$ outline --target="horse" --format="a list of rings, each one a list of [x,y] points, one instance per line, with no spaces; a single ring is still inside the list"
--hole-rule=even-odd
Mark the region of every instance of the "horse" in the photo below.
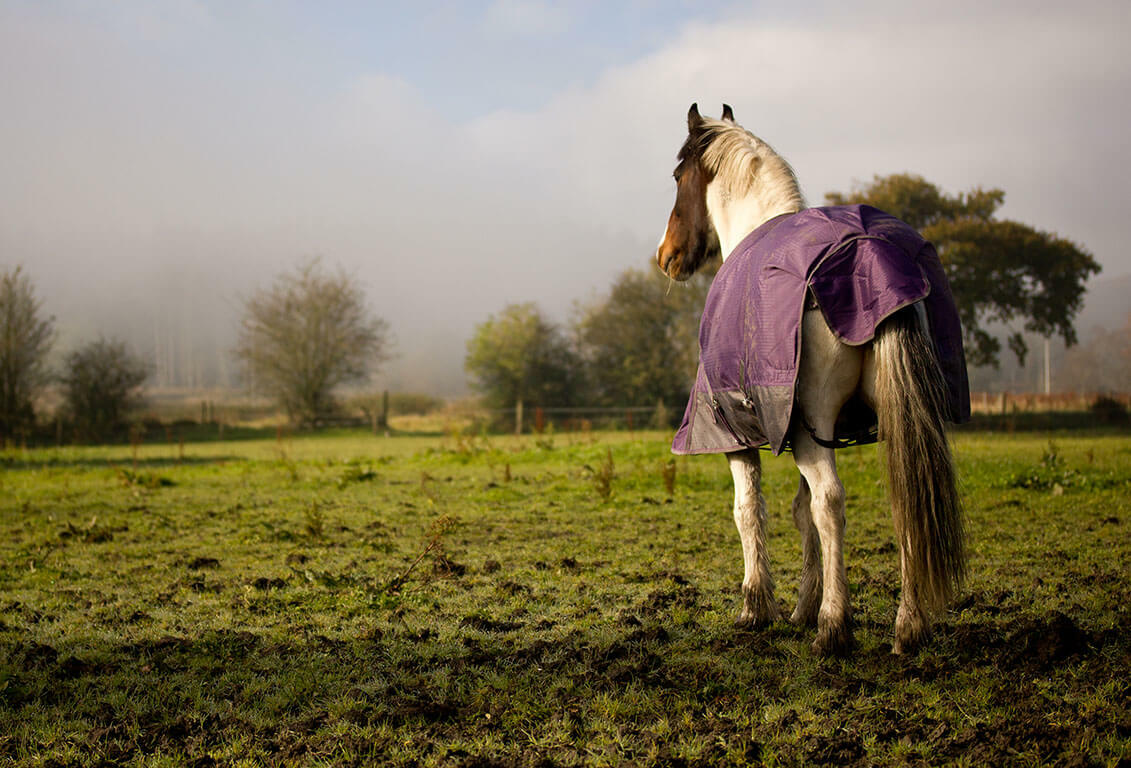
[[[831,328],[810,280],[803,305],[798,303],[796,374],[784,424],[782,450],[790,450],[801,477],[791,512],[801,538],[803,560],[796,607],[789,619],[795,625],[817,627],[812,649],[819,656],[848,654],[854,643],[843,550],[846,512],[845,489],[837,473],[835,449],[845,444],[833,438],[847,403],[864,403],[873,419],[873,439],[886,443],[887,482],[899,552],[901,586],[892,653],[910,653],[929,639],[932,618],[947,607],[963,584],[966,568],[964,513],[944,421],[962,421],[962,404],[950,407],[937,344],[932,341],[921,298],[880,318],[870,339],[849,343]],[[724,262],[710,289],[723,301],[734,287],[719,287],[729,257],[747,238],[818,209],[808,209],[792,167],[768,145],[735,122],[732,107],[724,105],[721,119],[702,117],[694,103],[688,113],[688,134],[675,167],[676,199],[655,258],[659,267],[672,280],[685,280],[717,254]],[[697,452],[726,452],[734,483],[734,517],[743,548],[742,607],[734,623],[741,628],[762,627],[782,618],[774,593],[766,542],[766,503],[762,494],[759,445],[741,444]],[[751,392],[735,391],[727,409],[722,407],[707,383],[704,412],[727,427],[749,415]],[[969,419],[969,397],[959,329],[957,359],[962,385],[952,399],[965,397],[965,418]],[[957,329],[957,318],[944,276],[934,295]],[[939,275],[942,269],[928,242],[925,251]],[[701,325],[701,362],[708,356]],[[869,217],[883,213],[862,208]],[[687,414],[696,409],[694,393]]]

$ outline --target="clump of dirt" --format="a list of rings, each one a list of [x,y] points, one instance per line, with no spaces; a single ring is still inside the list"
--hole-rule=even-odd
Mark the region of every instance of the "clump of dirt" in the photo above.
[[[1059,724],[1050,722],[1044,711],[1029,709],[1026,705],[1008,718],[998,719],[989,724],[980,724],[964,729],[951,738],[942,740],[933,746],[940,755],[951,757],[964,756],[975,764],[991,764],[999,760],[1002,755],[1036,751],[1042,764],[1063,763],[1054,759],[1072,742],[1072,732]],[[1091,764],[1084,755],[1076,753],[1073,757],[1084,760],[1084,765]]]
[[[821,765],[850,766],[860,764],[866,753],[862,737],[856,732],[852,730],[838,730],[829,736],[810,736],[802,745],[807,763]]]
[[[641,605],[636,608],[635,612],[644,619],[655,618],[667,615],[673,607],[697,608],[701,594],[699,589],[684,582],[675,588],[669,589],[658,589],[650,592]]]
[[[467,569],[465,565],[455,562],[444,553],[441,552],[435,555],[433,563],[433,573],[438,576],[443,577],[459,577],[464,575]]]
[[[401,725],[410,720],[421,720],[431,723],[448,722],[456,719],[460,712],[459,706],[455,703],[447,701],[406,697],[391,713],[390,722],[396,725]]]
[[[281,578],[274,578],[260,577],[251,582],[251,586],[258,590],[283,589],[286,585],[286,581]]]
[[[576,559],[572,557],[563,557],[559,562],[559,567],[565,570],[575,573],[579,572],[581,568]]]
[[[1058,611],[1036,620],[1024,621],[1011,635],[1008,642],[1013,649],[1014,657],[1019,662],[1027,661],[1043,669],[1054,663],[1086,651],[1090,638],[1079,628],[1071,618]]]
[[[91,544],[105,543],[113,540],[115,533],[127,531],[129,526],[123,526],[110,527],[97,524],[97,516],[83,526],[76,526],[68,521],[65,528],[58,532],[58,537],[62,542],[71,540]]]
[[[500,582],[497,586],[499,590],[509,595],[513,596],[521,594],[527,595],[533,592],[532,588],[528,586],[511,580]]]
[[[189,562],[188,569],[193,571],[207,569],[214,569],[220,567],[220,562],[218,559],[211,557],[198,557]]]
[[[992,664],[1003,670],[1018,669],[1033,671],[1047,671],[1071,658],[1092,656],[1103,642],[1103,636],[1081,629],[1072,618],[1058,610],[1041,616],[1021,615],[1006,621],[966,621],[949,628],[942,624],[937,628],[940,642],[953,642],[957,656],[949,659],[942,656],[932,657],[931,663],[941,668],[932,671],[942,674],[954,671],[954,666],[972,663]],[[905,673],[917,675],[928,670],[913,656],[905,660]]]
[[[99,668],[97,666],[74,656],[68,656],[60,662],[58,676],[63,680],[78,678],[90,674]]]
[[[24,665],[34,668],[39,668],[54,663],[57,659],[58,653],[55,648],[49,645],[36,642],[32,642],[26,649],[24,653]]]
[[[626,643],[666,643],[670,641],[670,636],[666,629],[662,626],[652,626],[637,629],[627,635],[624,639]]]
[[[196,578],[184,583],[192,591],[199,593],[210,593],[219,594],[223,589],[222,585],[218,583],[211,583],[201,578]]]

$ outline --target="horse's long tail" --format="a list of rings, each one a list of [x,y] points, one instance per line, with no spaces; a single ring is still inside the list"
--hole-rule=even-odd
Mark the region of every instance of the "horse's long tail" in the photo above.
[[[963,510],[957,487],[955,469],[943,422],[948,411],[946,389],[934,348],[913,310],[901,310],[882,324],[876,343],[877,374],[876,401],[880,438],[886,442],[888,476],[894,524],[905,565],[913,570],[911,576],[921,607],[930,613],[944,608],[960,587],[965,575],[966,558]]]

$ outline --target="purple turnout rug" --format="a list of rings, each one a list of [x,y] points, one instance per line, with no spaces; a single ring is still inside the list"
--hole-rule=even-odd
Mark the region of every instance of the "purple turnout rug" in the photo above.
[[[700,363],[695,384],[671,450],[677,454],[722,453],[766,445],[776,454],[787,448],[800,352],[800,330],[807,294],[812,296],[832,331],[846,344],[859,345],[872,341],[879,323],[898,310],[921,300],[947,387],[950,420],[957,423],[969,421],[969,390],[958,315],[942,266],[933,246],[903,221],[868,205],[816,207],[771,219],[747,236],[726,259],[710,287],[699,330]],[[872,410],[855,398],[844,407],[834,437],[859,442],[874,440],[876,417]]]

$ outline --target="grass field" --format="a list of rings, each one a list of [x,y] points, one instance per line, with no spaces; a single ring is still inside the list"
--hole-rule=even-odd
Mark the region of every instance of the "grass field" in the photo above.
[[[969,514],[971,565],[968,587],[925,649],[907,658],[889,654],[898,584],[897,557],[874,445],[838,454],[849,499],[846,553],[856,620],[857,651],[850,659],[816,659],[808,649],[814,633],[782,623],[756,632],[734,630],[742,556],[731,518],[730,477],[721,457],[670,458],[662,433],[529,437],[382,437],[344,433],[256,441],[14,451],[0,455],[0,763],[18,765],[818,765],[1131,765],[1131,436],[1109,432],[1004,435],[963,432],[954,438]],[[771,554],[780,602],[791,607],[799,569],[799,547],[788,507],[796,482],[791,460],[766,458]]]

